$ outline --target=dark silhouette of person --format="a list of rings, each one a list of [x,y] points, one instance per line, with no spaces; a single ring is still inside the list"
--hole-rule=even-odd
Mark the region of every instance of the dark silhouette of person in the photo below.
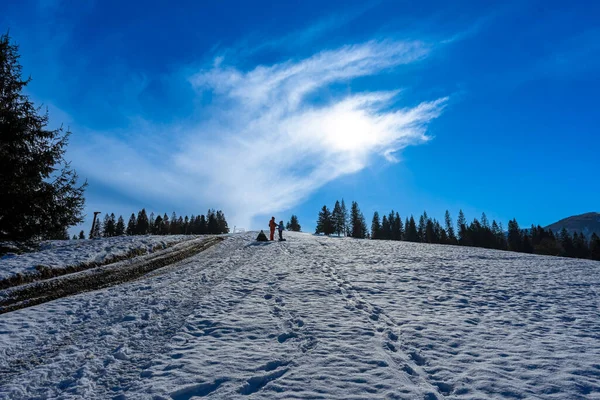
[[[274,235],[277,224],[275,221],[275,217],[273,216],[270,221],[269,223],[270,233],[270,241],[273,241],[274,239]]]

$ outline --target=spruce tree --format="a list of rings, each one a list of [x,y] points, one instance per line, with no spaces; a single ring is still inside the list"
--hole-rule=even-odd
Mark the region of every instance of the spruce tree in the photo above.
[[[319,213],[316,229],[316,233],[322,233],[326,235],[330,235],[334,233],[334,225],[332,220],[332,216],[330,211],[325,204]]]
[[[120,215],[117,221],[115,228],[115,236],[121,236],[125,234],[125,224],[122,215]]]
[[[81,240],[85,239],[85,234],[83,230],[81,230],[79,234],[79,240]]]
[[[208,226],[206,218],[204,215],[202,215],[200,216],[199,227],[199,233],[200,235],[204,235],[208,233]]]
[[[394,237],[398,240],[403,240],[404,236],[404,228],[401,217],[400,216],[398,212],[395,213],[395,218],[393,226]]]
[[[593,233],[591,237],[590,244],[590,258],[593,260],[600,260],[600,237],[595,233]]]
[[[383,215],[381,223],[381,227],[379,233],[379,239],[388,240],[390,240],[391,236],[391,229],[390,224],[386,215]]]
[[[162,218],[159,214],[155,219],[154,227],[154,231],[156,235],[164,235],[165,233],[165,229],[163,217]]]
[[[459,245],[465,246],[469,245],[467,225],[466,219],[462,210],[463,209],[461,209],[458,216],[457,223],[458,241]]]
[[[508,249],[511,251],[515,251],[517,252],[522,251],[523,239],[522,233],[516,220],[517,219],[512,219],[514,220],[509,221],[508,228],[508,235],[507,239],[508,245]]]
[[[165,213],[164,212],[163,219],[164,229],[162,234],[164,235],[168,235],[170,232],[170,221],[168,215]]]
[[[376,210],[373,215],[371,227],[371,239],[382,239],[381,234],[381,226],[382,226],[380,221],[379,214]]]
[[[343,221],[344,228],[342,229],[344,230],[343,234],[347,236],[348,236],[350,232],[349,231],[350,224],[349,219],[349,214],[347,209],[343,198],[342,197],[341,206],[341,217]]]
[[[223,234],[224,233],[229,233],[229,230],[227,222],[225,217],[222,211],[218,210],[216,216],[218,228],[219,233]]]
[[[339,237],[343,232],[344,234],[344,226],[345,222],[341,207],[340,202],[336,200],[332,213],[332,220],[334,228],[334,233],[336,233]]]
[[[63,236],[67,227],[83,222],[84,191],[87,183],[77,187],[77,174],[63,158],[70,133],[62,128],[51,130],[46,129],[49,122],[48,111],[43,115],[23,92],[31,79],[23,80],[21,76],[22,67],[19,62],[18,46],[12,43],[7,33],[0,37],[0,187],[2,191],[2,200],[0,204],[0,241],[30,241]]]
[[[296,215],[292,215],[289,222],[286,225],[286,229],[289,231],[301,232],[301,227],[298,221],[298,217]]]
[[[450,214],[448,210],[446,210],[445,215],[445,227],[448,239],[449,244],[453,244],[453,245],[458,243],[453,226],[452,220]]]
[[[149,222],[148,229],[148,233],[152,234],[156,234],[155,229],[155,216],[153,212],[150,213],[148,224]]]
[[[567,257],[574,257],[574,250],[573,241],[571,236],[566,229],[566,228],[563,227],[560,233],[560,243],[562,248],[562,252],[561,255]]]
[[[110,235],[110,228],[109,226],[110,216],[109,214],[105,214],[104,220],[102,226],[103,224],[103,237],[109,237]]]
[[[128,224],[126,230],[126,234],[130,236],[135,235],[136,233],[136,218],[134,213],[132,213],[128,222]]]
[[[145,208],[142,209],[142,210],[138,212],[138,214],[136,222],[136,234],[139,235],[145,235],[149,233],[149,222],[147,214]]]
[[[351,207],[350,218],[351,228],[350,226],[351,232],[351,236],[355,238],[365,238],[367,234],[366,222],[363,215],[360,210],[357,202],[353,201]]]
[[[421,215],[419,219],[419,222],[417,230],[418,241],[423,242],[427,241],[426,240],[425,234],[426,224],[426,219],[425,215]]]
[[[406,225],[406,232],[405,237],[406,235],[406,241],[415,242],[419,242],[419,237],[418,232],[415,221],[413,216],[411,215],[410,219]]]
[[[207,226],[208,234],[217,234],[218,232],[218,222],[216,217],[216,213],[214,209],[209,209],[207,213]]]

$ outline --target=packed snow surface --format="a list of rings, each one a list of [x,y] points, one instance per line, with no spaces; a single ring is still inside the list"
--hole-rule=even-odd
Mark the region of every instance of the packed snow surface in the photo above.
[[[232,399],[250,398],[271,399],[310,398],[361,399],[439,399],[526,398],[569,399],[600,398],[600,366],[599,263],[470,248],[287,234],[288,242],[253,243],[256,232],[229,236],[224,242],[182,262],[157,271],[137,281],[52,302],[0,316],[0,398],[171,399],[211,398]]]
[[[52,268],[62,268],[68,266],[75,266],[81,263],[94,262],[103,263],[107,258],[124,255],[133,250],[143,250],[150,252],[157,247],[164,248],[171,244],[195,238],[195,236],[178,235],[166,236],[123,236],[98,239],[44,241],[41,246],[41,251],[16,255],[11,255],[0,257],[0,280],[21,273],[35,273],[37,264]]]

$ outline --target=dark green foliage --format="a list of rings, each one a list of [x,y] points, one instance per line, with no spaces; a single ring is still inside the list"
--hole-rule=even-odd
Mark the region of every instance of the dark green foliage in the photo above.
[[[351,207],[350,217],[350,221],[351,237],[363,239],[367,237],[368,231],[364,217],[360,210],[357,202],[353,201]]]
[[[299,223],[298,218],[295,214],[290,217],[290,221],[286,224],[286,229],[289,231],[301,232],[301,226]]]
[[[419,237],[415,221],[412,215],[411,216],[406,226],[406,233],[405,235],[406,239],[404,240],[411,242],[419,242]]]
[[[514,251],[518,252],[522,250],[523,244],[523,238],[522,233],[516,220],[517,219],[512,219],[514,220],[509,221],[508,228],[507,241],[509,251]]]
[[[447,240],[448,244],[458,244],[458,241],[455,234],[452,221],[449,210],[446,210],[445,215],[445,227],[447,236]]]
[[[137,215],[135,234],[138,235],[145,235],[149,233],[149,228],[150,226],[148,217],[145,209],[142,209],[142,210],[138,212],[138,217]]]
[[[515,218],[509,222],[508,232],[504,232],[502,225],[494,220],[490,223],[485,213],[482,213],[480,221],[476,218],[468,224],[461,209],[457,221],[458,237],[456,237],[449,211],[445,212],[444,227],[435,219],[430,219],[425,211],[420,218],[418,226],[413,217],[407,218],[403,225],[399,213],[392,211],[379,220],[379,213],[375,210],[371,224],[371,239],[386,240],[400,240],[438,244],[447,244],[479,247],[502,250],[508,250],[527,253],[580,258],[586,258],[600,260],[600,237],[594,233],[588,241],[582,232],[571,234],[564,228],[557,237],[550,229],[545,229],[538,225],[532,225],[530,229],[521,230]],[[352,206],[350,218],[350,235],[359,238],[369,237],[364,218],[361,213],[356,202],[352,202]],[[320,220],[324,211],[320,212]],[[323,210],[329,210],[324,206]]]
[[[344,199],[342,197],[341,206],[341,217],[343,220],[344,227],[343,230],[344,230],[343,234],[347,236],[351,235],[350,234],[350,217],[346,207]]]
[[[590,244],[590,258],[594,260],[600,260],[600,237],[595,233],[593,233],[591,237]]]
[[[132,213],[128,222],[128,224],[126,230],[126,234],[130,236],[136,234],[136,218],[134,213]]]
[[[81,240],[85,239],[85,234],[83,230],[81,230],[79,234],[79,240]]]
[[[111,237],[116,236],[116,225],[117,223],[115,219],[115,215],[116,214],[112,213],[110,215],[106,214],[104,219],[103,230],[103,236],[106,237]]]
[[[339,201],[336,201],[332,213],[332,217],[331,215],[334,231],[338,236],[339,236],[345,233],[345,218]]]
[[[315,233],[322,233],[326,235],[330,235],[334,233],[335,229],[330,210],[324,205],[319,213],[316,230]]]
[[[372,219],[371,230],[371,239],[381,239],[381,224],[379,216],[379,212],[375,211]]]
[[[125,234],[125,225],[123,217],[120,215],[117,221],[115,228],[115,236],[121,236]]]
[[[87,184],[77,186],[78,175],[63,158],[70,133],[62,128],[51,130],[46,129],[49,121],[48,113],[42,113],[22,92],[30,81],[21,79],[22,68],[19,62],[18,47],[10,42],[9,35],[0,35],[0,188],[2,188],[2,200],[0,204],[0,241],[26,241],[63,237],[67,228],[83,221],[82,212],[84,204],[84,190]]]
[[[219,234],[224,233],[229,233],[229,230],[227,222],[224,215],[222,211],[218,210],[216,216],[217,214],[217,232],[215,232]]]
[[[375,239],[390,240],[391,238],[391,226],[386,215],[384,215],[381,221],[381,225],[379,233],[377,238]],[[374,238],[373,235],[372,233],[372,238]]]

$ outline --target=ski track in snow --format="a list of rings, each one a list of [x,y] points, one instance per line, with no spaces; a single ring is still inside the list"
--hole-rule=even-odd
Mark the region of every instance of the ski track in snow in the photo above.
[[[190,399],[196,397],[232,399],[238,398],[435,399],[527,398],[572,399],[600,398],[600,321],[598,295],[600,263],[469,248],[380,241],[364,241],[288,233],[288,242],[260,244],[253,242],[255,232],[230,236],[222,243],[177,264],[156,271],[136,281],[0,315],[0,398]]]

